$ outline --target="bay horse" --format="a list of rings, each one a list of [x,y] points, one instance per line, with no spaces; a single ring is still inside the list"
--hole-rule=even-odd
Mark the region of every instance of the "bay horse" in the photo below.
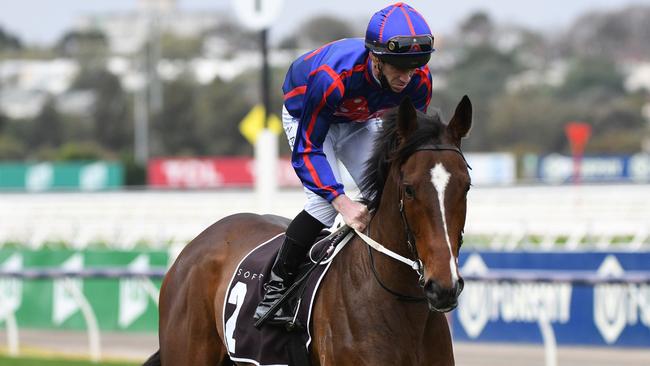
[[[429,116],[416,110],[408,97],[397,107],[385,114],[382,132],[377,136],[372,156],[368,161],[365,179],[361,185],[362,191],[371,193],[368,208],[375,211],[365,234],[393,252],[421,264],[414,269],[394,259],[372,250],[356,235],[334,260],[318,292],[312,316],[312,340],[310,352],[312,365],[442,365],[454,365],[454,358],[449,327],[444,313],[456,307],[463,283],[457,264],[466,214],[466,198],[470,185],[468,166],[460,149],[461,141],[471,128],[472,106],[468,97],[464,95],[449,123],[444,125],[439,116]],[[189,366],[235,365],[228,357],[221,317],[229,281],[242,257],[259,244],[285,231],[289,220],[277,216],[243,213],[226,217],[206,229],[185,247],[167,273],[160,290],[159,313],[159,350],[144,365]],[[424,301],[400,301],[419,297]]]

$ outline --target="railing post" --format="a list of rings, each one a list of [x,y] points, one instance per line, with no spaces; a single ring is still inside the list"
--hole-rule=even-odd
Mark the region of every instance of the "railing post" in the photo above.
[[[19,356],[19,336],[17,322],[15,318],[14,310],[10,309],[6,315],[6,324],[8,352],[10,356],[15,357]]]
[[[74,300],[79,306],[86,323],[88,331],[89,347],[89,352],[91,360],[96,363],[100,361],[101,357],[101,347],[100,334],[98,324],[92,308],[83,294],[70,280],[70,278],[65,278],[63,283],[66,289],[70,294]]]
[[[542,337],[544,345],[545,357],[545,366],[557,366],[557,346],[555,337],[553,329],[551,324],[547,316],[544,311],[540,311],[538,319],[538,324]]]

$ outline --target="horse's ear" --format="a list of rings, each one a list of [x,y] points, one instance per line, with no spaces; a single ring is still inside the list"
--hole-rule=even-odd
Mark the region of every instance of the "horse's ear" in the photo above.
[[[397,119],[398,129],[398,136],[401,143],[405,142],[408,138],[417,128],[417,113],[415,107],[412,102],[409,96],[405,96],[402,100],[399,106]]]
[[[466,94],[461,100],[457,106],[454,114],[447,128],[451,136],[454,143],[455,144],[460,147],[461,139],[467,136],[472,126],[472,105],[470,100]]]

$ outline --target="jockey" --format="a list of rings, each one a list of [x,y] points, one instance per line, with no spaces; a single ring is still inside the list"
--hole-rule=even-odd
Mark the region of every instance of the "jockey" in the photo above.
[[[259,319],[289,288],[307,252],[322,229],[333,225],[336,215],[341,214],[345,223],[355,230],[364,230],[370,219],[366,206],[347,197],[342,184],[338,161],[343,164],[355,182],[359,187],[364,171],[364,165],[371,151],[374,135],[381,126],[380,117],[384,111],[398,105],[404,97],[409,96],[419,110],[426,112],[431,96],[431,77],[427,64],[433,51],[433,36],[424,18],[411,6],[401,2],[389,6],[375,13],[368,24],[365,39],[344,39],[330,43],[303,55],[293,62],[288,71],[283,85],[284,103],[282,116],[283,124],[292,152],[292,164],[305,189],[308,198],[304,208],[288,226],[285,240],[277,256],[268,281],[265,285],[265,297],[256,309],[255,319]],[[288,311],[281,309],[268,320],[270,324],[283,324],[292,319]]]

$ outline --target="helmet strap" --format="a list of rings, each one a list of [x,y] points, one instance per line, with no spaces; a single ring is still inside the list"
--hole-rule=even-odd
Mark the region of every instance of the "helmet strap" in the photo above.
[[[381,88],[386,90],[390,90],[390,86],[388,81],[383,71],[383,61],[379,60],[378,60],[377,66],[379,73],[379,80]]]

